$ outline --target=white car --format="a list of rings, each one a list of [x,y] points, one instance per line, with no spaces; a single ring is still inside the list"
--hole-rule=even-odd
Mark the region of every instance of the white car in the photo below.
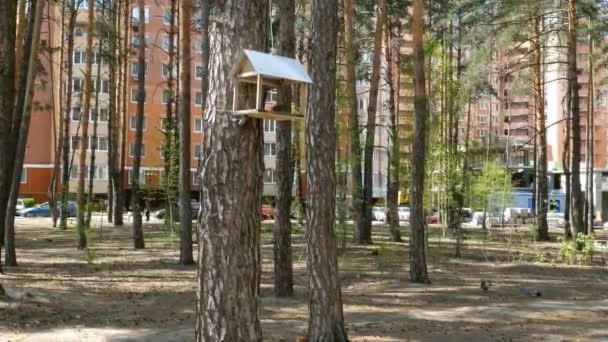
[[[386,212],[384,207],[382,207],[374,206],[376,207],[372,207],[372,215],[373,219],[377,221],[384,222],[386,221]]]
[[[410,208],[408,207],[399,207],[398,210],[399,220],[402,221],[409,221],[410,217]]]
[[[566,214],[562,213],[549,212],[548,214],[547,212],[547,222],[548,226],[564,228],[566,222],[565,219],[565,215]]]
[[[25,209],[26,208],[25,201],[22,199],[17,199],[16,207],[15,208],[17,212],[18,212]]]

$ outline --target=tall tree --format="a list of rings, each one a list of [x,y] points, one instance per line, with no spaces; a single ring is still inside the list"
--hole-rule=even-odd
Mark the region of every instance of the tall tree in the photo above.
[[[344,0],[344,9],[345,37],[344,42],[345,46],[344,50],[345,64],[344,62],[347,105],[347,109],[349,117],[349,126],[351,173],[352,181],[351,179],[352,214],[355,225],[355,241],[359,240],[359,236],[358,232],[365,230],[366,221],[365,210],[363,198],[361,156],[361,149],[359,127],[359,122],[356,87],[355,60],[355,42],[353,25],[354,17],[354,0]]]
[[[594,194],[595,190],[594,181],[594,102],[595,95],[594,92],[595,88],[594,83],[594,71],[593,58],[594,40],[592,32],[593,23],[593,19],[591,15],[588,16],[588,27],[589,31],[588,36],[589,52],[587,57],[588,81],[588,90],[587,117],[586,128],[587,126],[586,137],[587,142],[586,147],[586,163],[587,169],[586,192],[586,214],[587,230],[590,234],[594,229]]]
[[[376,19],[376,26],[374,38],[374,44],[372,66],[367,113],[366,133],[364,149],[363,178],[363,207],[365,220],[363,225],[357,227],[356,236],[356,242],[360,244],[367,244],[372,243],[372,230],[371,226],[372,214],[373,178],[373,163],[374,145],[376,129],[376,116],[378,105],[378,95],[380,80],[380,67],[382,55],[383,36],[386,6],[386,0],[378,0],[378,9]]]
[[[137,0],[138,12],[137,22],[138,26],[138,75],[137,108],[135,117],[136,125],[135,140],[133,150],[133,159],[131,179],[131,195],[133,222],[132,231],[133,235],[134,249],[140,249],[145,248],[144,236],[142,226],[142,205],[140,195],[140,179],[143,136],[144,109],[146,100],[145,81],[145,72],[146,68],[145,53],[146,46],[145,41],[145,15],[144,0]]]
[[[269,17],[268,0],[227,0],[213,3],[209,19],[209,39],[203,43],[209,45],[209,85],[204,121],[204,138],[201,174],[201,211],[199,229],[199,256],[197,285],[196,341],[258,341],[262,339],[259,315],[260,254],[259,250],[261,194],[263,169],[261,121],[252,119],[235,120],[228,110],[232,106],[233,84],[229,78],[232,63],[243,48],[266,51],[268,39]],[[250,87],[237,101],[247,101],[251,106],[255,98],[255,90]]]
[[[277,121],[276,126],[276,141],[277,151],[276,164],[277,180],[276,213],[273,232],[274,244],[273,252],[274,262],[274,292],[277,297],[289,297],[293,295],[293,281],[291,235],[291,210],[293,177],[292,148],[291,144],[292,134],[292,121]],[[279,54],[288,57],[295,57],[295,0],[280,0],[279,5]],[[277,106],[282,111],[291,112],[291,86],[278,88],[277,99]]]
[[[20,117],[18,131],[12,131],[13,139],[17,140],[15,144],[15,157],[12,180],[10,190],[10,196],[8,204],[6,208],[5,231],[4,239],[6,248],[6,265],[13,266],[17,266],[14,232],[15,207],[19,193],[19,187],[25,154],[31,115],[32,105],[34,93],[34,85],[38,67],[38,51],[43,9],[46,1],[42,0],[37,0],[33,5],[28,24],[26,44],[28,45],[23,56],[27,61],[22,64],[23,68],[25,83],[19,84],[18,89],[24,88],[25,99],[22,108],[15,108],[22,113],[14,112],[14,119]]]
[[[192,245],[192,227],[191,208],[190,204],[191,200],[191,190],[190,186],[191,178],[190,174],[191,146],[191,120],[190,116],[191,82],[190,29],[192,13],[191,12],[192,0],[182,0],[180,3],[180,54],[181,71],[180,80],[181,84],[180,88],[181,92],[179,106],[179,125],[180,153],[179,168],[179,200],[180,222],[180,252],[179,263],[183,265],[189,265],[194,264]]]
[[[308,340],[313,341],[348,341],[344,323],[340,283],[338,276],[337,252],[335,234],[336,177],[335,172],[336,133],[334,124],[335,118],[335,98],[338,9],[337,0],[312,0],[311,5],[312,16],[310,30],[310,51],[309,68],[313,84],[309,89],[307,104],[306,129],[306,163],[307,185],[306,199],[307,207],[306,216],[307,266],[309,278],[308,283],[309,301]]]
[[[580,179],[581,141],[580,108],[579,86],[577,72],[577,24],[578,22],[576,4],[577,0],[568,0],[568,54],[568,79],[571,115],[572,139],[571,173],[572,219],[572,227],[575,235],[578,233],[587,233],[584,223],[583,198]]]
[[[85,183],[86,173],[86,160],[89,135],[88,136],[89,120],[92,86],[93,38],[95,27],[94,17],[95,11],[95,0],[88,0],[88,26],[86,38],[86,61],[84,75],[84,91],[82,104],[81,121],[82,133],[80,137],[78,169],[77,196],[77,229],[79,238],[78,249],[83,249],[87,248],[87,243],[85,215],[87,210],[86,205]]]
[[[411,227],[410,250],[410,281],[421,283],[429,283],[426,261],[425,234],[425,222],[423,205],[426,143],[426,127],[427,105],[425,82],[425,58],[423,45],[424,33],[424,0],[414,0],[413,5],[412,30],[413,42],[414,72],[415,77],[414,84],[414,108],[415,116],[414,139],[415,143],[412,150],[411,164],[412,168],[411,196],[411,210],[410,223]]]
[[[12,148],[10,143],[11,137],[11,126],[13,118],[13,112],[15,96],[15,53],[17,2],[16,0],[9,0],[5,1],[0,1],[0,17],[3,18],[0,22],[0,51],[2,51],[2,58],[0,58],[0,273],[2,269],[1,256],[1,248],[3,244],[5,215],[5,210],[9,198],[13,169],[9,167],[11,163]]]

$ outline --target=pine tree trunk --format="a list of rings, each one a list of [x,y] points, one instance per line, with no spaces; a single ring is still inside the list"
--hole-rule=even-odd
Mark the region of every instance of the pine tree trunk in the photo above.
[[[543,241],[549,240],[549,236],[547,220],[547,213],[549,208],[548,197],[547,170],[547,146],[545,122],[544,89],[543,85],[544,81],[542,70],[543,54],[539,40],[541,27],[541,17],[534,17],[531,21],[529,29],[529,33],[531,45],[531,56],[533,65],[531,71],[531,78],[535,104],[536,134],[536,170],[537,204],[536,211],[537,239]]]
[[[392,242],[403,242],[399,230],[399,214],[398,209],[399,201],[398,194],[399,190],[400,162],[400,143],[397,118],[398,114],[398,93],[399,75],[398,67],[399,65],[399,51],[393,47],[392,32],[388,24],[385,36],[385,54],[387,67],[386,72],[386,80],[389,90],[389,101],[388,105],[389,109],[389,129],[390,147],[388,171],[387,194],[387,218]],[[396,53],[393,53],[394,49]]]
[[[179,172],[179,193],[180,227],[180,252],[179,263],[183,265],[189,265],[194,264],[192,245],[192,227],[191,208],[190,204],[191,200],[191,189],[190,185],[191,179],[190,173],[191,157],[191,133],[190,100],[191,78],[190,71],[191,67],[190,42],[191,8],[192,4],[192,0],[181,0],[180,24],[181,30],[180,34],[181,64],[181,76],[180,74],[181,90],[179,108],[179,129],[180,149]]]
[[[410,224],[411,228],[410,249],[410,281],[420,283],[429,283],[426,261],[425,234],[425,225],[423,203],[426,148],[426,124],[427,106],[424,63],[425,59],[423,46],[424,30],[424,0],[414,0],[412,26],[415,81],[414,109],[415,113],[414,144],[412,150],[412,181],[410,193],[411,197],[411,209]]]
[[[143,0],[138,0],[137,3],[139,16],[138,17],[138,35],[139,39],[138,54],[138,92],[136,116],[136,128],[133,152],[131,183],[131,198],[133,222],[132,228],[134,248],[139,249],[145,248],[144,238],[142,224],[142,205],[140,197],[140,185],[141,161],[143,133],[144,110],[146,97],[145,84],[145,72],[146,68],[145,53],[145,9]]]
[[[307,208],[307,225],[306,230],[309,303],[308,341],[348,341],[344,323],[342,301],[338,269],[335,229],[336,182],[335,167],[336,133],[334,124],[335,112],[335,103],[338,3],[334,1],[313,0],[311,4],[312,14],[310,30],[310,40],[311,46],[309,64],[309,71],[314,84],[309,87],[306,116],[306,164],[307,186],[306,198]]]
[[[361,149],[358,112],[358,101],[356,91],[355,60],[355,42],[353,26],[354,14],[353,4],[355,0],[344,0],[345,42],[344,54],[345,58],[345,80],[347,105],[349,116],[350,161],[352,179],[351,184],[352,198],[351,211],[355,225],[354,236],[355,242],[362,244],[365,242],[360,233],[365,230],[366,220],[363,198],[362,180]]]
[[[80,137],[79,150],[77,194],[77,229],[79,238],[78,249],[83,249],[87,248],[87,240],[86,231],[88,228],[86,225],[85,219],[87,208],[85,189],[87,147],[89,139],[88,131],[89,125],[89,118],[92,87],[93,34],[94,32],[94,0],[88,0],[88,24],[86,50],[86,60],[84,80],[84,90],[81,115],[81,121],[82,133]]]
[[[586,203],[586,213],[587,229],[589,233],[592,233],[594,229],[594,193],[595,189],[594,184],[594,103],[594,75],[593,54],[594,42],[592,34],[593,20],[589,15],[588,20],[589,31],[588,36],[589,51],[588,58],[588,73],[589,77],[588,82],[588,94],[587,123],[587,143],[586,152],[587,158],[586,162],[587,168],[586,194],[587,198]]]
[[[201,174],[201,215],[199,229],[199,248],[196,337],[196,341],[262,341],[260,322],[259,293],[261,263],[259,247],[261,219],[260,214],[263,170],[262,145],[262,126],[260,120],[250,119],[240,123],[227,111],[232,107],[233,83],[228,77],[236,56],[244,48],[263,50],[267,47],[269,3],[265,0],[226,0],[222,2],[215,2],[210,12],[209,31],[209,66],[209,88],[204,121],[204,139]],[[250,107],[255,100],[254,89],[248,86],[248,91],[243,91],[239,101],[246,101]]]
[[[70,129],[70,118],[72,107],[72,102],[73,84],[72,80],[73,64],[74,38],[73,32],[75,25],[77,12],[75,0],[71,0],[69,6],[66,4],[64,8],[64,16],[67,16],[68,23],[65,31],[67,32],[67,50],[65,54],[66,58],[64,58],[65,64],[61,66],[65,71],[66,81],[65,102],[63,117],[63,136],[62,174],[61,205],[60,214],[60,229],[67,230],[68,210],[69,184],[71,171],[70,154],[70,144],[71,140]]]
[[[580,233],[587,234],[586,228],[583,223],[583,199],[580,179],[581,143],[580,107],[579,88],[577,73],[577,23],[576,0],[568,0],[568,18],[569,22],[568,29],[568,74],[570,95],[571,99],[572,141],[572,162],[571,166],[572,188],[572,226],[575,234]]]
[[[53,146],[54,153],[53,158],[53,167],[50,184],[48,189],[49,205],[51,209],[51,218],[53,228],[57,227],[59,217],[58,204],[58,188],[60,173],[61,156],[63,152],[63,131],[62,108],[64,88],[60,86],[58,90],[58,94],[55,93],[55,67],[54,63],[49,63],[49,71],[51,87],[51,96],[54,100],[57,95],[60,100],[57,107],[57,101],[53,100],[52,105]],[[59,57],[59,73],[58,84],[63,84],[63,69],[65,54],[65,49],[60,46]],[[62,13],[61,20],[61,30],[59,31],[62,36],[65,25]],[[51,21],[47,19],[47,32],[51,32]],[[51,6],[47,6],[47,16],[50,16]],[[52,60],[53,53],[49,51],[49,60]],[[57,127],[57,120],[59,124]]]
[[[380,80],[380,67],[382,55],[382,39],[384,28],[386,0],[378,0],[378,11],[376,21],[372,67],[372,72],[370,82],[369,99],[367,111],[366,136],[365,138],[363,172],[363,205],[365,221],[363,226],[358,226],[356,243],[363,244],[368,244],[372,243],[372,228],[371,223],[372,219],[373,193],[373,167],[374,141],[376,130],[376,118],[379,86]]]
[[[28,47],[24,49],[25,53],[23,57],[28,59],[27,63],[23,63],[24,67],[26,81],[25,84],[20,84],[18,89],[25,88],[24,94],[26,94],[22,113],[14,113],[14,117],[21,116],[19,131],[14,131],[12,135],[18,137],[16,145],[15,160],[9,202],[6,210],[5,227],[5,261],[7,266],[17,266],[14,232],[15,206],[18,198],[20,181],[25,154],[31,115],[35,79],[37,72],[38,51],[43,8],[45,2],[42,0],[37,0],[31,11],[28,23],[28,30],[26,43],[28,43]]]
[[[274,263],[274,292],[277,297],[291,297],[293,292],[292,250],[291,245],[291,210],[293,175],[293,166],[291,153],[292,121],[277,121],[276,126],[276,144],[277,148],[276,165],[277,178],[276,211],[273,233],[274,243],[273,253]],[[295,54],[295,0],[280,0],[279,5],[280,24],[279,33],[279,55],[293,58]],[[292,95],[290,86],[278,88],[277,106],[280,111],[291,112]]]

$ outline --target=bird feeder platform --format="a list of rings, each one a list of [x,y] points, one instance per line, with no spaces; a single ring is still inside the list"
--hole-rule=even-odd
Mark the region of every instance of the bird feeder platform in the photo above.
[[[230,73],[231,78],[234,84],[233,99],[233,114],[259,119],[276,120],[299,120],[304,119],[304,115],[294,114],[289,111],[276,109],[278,105],[267,110],[265,97],[268,92],[285,86],[302,85],[312,84],[312,80],[301,63],[295,59],[245,49],[239,55]],[[247,102],[251,104],[255,100],[254,108],[243,108]],[[252,91],[247,88],[255,88],[255,99],[246,97],[251,97]]]

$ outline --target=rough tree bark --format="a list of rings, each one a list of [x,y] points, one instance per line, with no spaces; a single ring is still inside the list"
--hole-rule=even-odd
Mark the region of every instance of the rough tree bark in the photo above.
[[[179,46],[180,50],[181,76],[180,74],[181,90],[179,108],[179,129],[180,149],[179,172],[179,195],[180,229],[180,250],[179,263],[183,265],[190,265],[194,264],[192,245],[192,223],[190,202],[191,200],[191,189],[190,185],[191,179],[190,173],[191,157],[191,120],[190,116],[191,82],[190,68],[191,70],[190,39],[191,12],[192,0],[182,0],[180,4],[180,42]]]
[[[25,99],[22,108],[17,108],[21,113],[14,112],[14,118],[20,117],[19,127],[18,131],[13,131],[13,137],[17,139],[15,146],[15,156],[9,201],[6,209],[5,228],[5,261],[7,266],[17,266],[14,232],[15,208],[19,193],[20,179],[25,155],[29,129],[34,91],[34,85],[38,67],[38,51],[43,9],[45,1],[41,0],[37,0],[31,11],[28,26],[26,44],[28,45],[24,50],[23,58],[27,58],[27,62],[23,64],[23,71],[25,74],[25,84],[20,84],[18,89],[24,88]]]
[[[586,234],[587,230],[584,226],[583,198],[580,179],[581,143],[580,106],[579,87],[577,75],[577,21],[576,0],[568,0],[568,75],[571,112],[572,130],[572,156],[571,160],[572,210],[572,227],[575,234],[580,233]]]
[[[429,283],[426,261],[425,234],[425,222],[423,206],[426,147],[426,116],[427,112],[424,62],[425,58],[423,45],[424,29],[424,0],[414,0],[412,26],[415,85],[414,106],[415,116],[414,139],[417,143],[413,145],[411,163],[412,167],[411,200],[411,210],[410,223],[411,227],[410,250],[410,281],[420,283]]]
[[[133,221],[132,231],[133,237],[134,249],[140,249],[145,248],[144,238],[142,224],[142,205],[140,197],[140,174],[143,134],[144,109],[146,97],[145,84],[145,72],[146,68],[145,53],[145,9],[143,0],[137,0],[138,12],[138,35],[139,39],[138,54],[138,80],[137,107],[135,119],[136,121],[136,128],[133,155],[131,181],[131,201]]]
[[[204,42],[209,45],[209,88],[204,120],[204,139],[201,174],[201,214],[199,228],[199,257],[197,283],[196,341],[262,341],[262,335],[259,316],[260,253],[259,246],[261,219],[260,215],[263,167],[262,148],[262,126],[260,120],[248,119],[241,123],[231,114],[233,85],[229,78],[230,69],[241,49],[266,50],[268,38],[268,0],[226,0],[221,2],[215,2],[211,9],[209,23],[209,40]],[[253,105],[255,91],[249,87],[246,92],[244,88],[238,100]]]
[[[85,217],[87,212],[86,203],[85,185],[86,169],[87,144],[89,137],[88,132],[90,107],[92,87],[93,36],[95,29],[94,15],[95,11],[94,4],[94,0],[88,0],[88,27],[86,41],[86,61],[84,79],[84,90],[81,115],[80,122],[81,120],[82,133],[80,137],[79,150],[78,172],[77,193],[77,229],[79,238],[78,249],[83,249],[87,248],[86,223]]]
[[[382,51],[386,1],[384,0],[378,0],[378,14],[377,12],[372,67],[372,72],[370,81],[369,98],[367,113],[366,133],[364,150],[363,177],[363,205],[365,221],[363,226],[357,226],[356,235],[356,242],[360,244],[368,244],[372,243],[372,228],[371,223],[372,217],[373,175],[373,165],[374,141],[376,130],[376,118],[379,86],[380,80],[380,68]]]
[[[312,0],[311,5],[312,14],[310,30],[310,49],[309,70],[314,84],[309,87],[306,122],[306,172],[307,176],[306,211],[307,224],[306,231],[309,304],[308,341],[348,341],[344,323],[340,283],[338,276],[337,249],[335,234],[336,177],[335,172],[336,133],[334,124],[335,112],[335,97],[338,9],[338,1]]]
[[[594,229],[594,193],[595,189],[594,182],[594,102],[594,72],[593,55],[594,41],[592,33],[593,24],[593,20],[590,15],[588,18],[588,37],[589,51],[587,61],[588,77],[588,94],[587,123],[587,133],[586,137],[587,141],[586,150],[587,179],[586,184],[586,214],[587,232],[592,233]]]
[[[355,48],[353,24],[354,17],[353,0],[344,0],[344,8],[345,36],[344,40],[345,74],[346,96],[348,105],[349,121],[350,155],[351,177],[351,192],[352,198],[351,211],[355,226],[355,241],[361,243],[358,232],[365,229],[366,219],[363,201],[361,153],[361,149],[356,88],[355,63]]]
[[[276,160],[277,181],[276,212],[273,234],[274,242],[273,254],[274,262],[274,294],[279,297],[291,297],[293,293],[293,282],[291,236],[291,210],[293,175],[293,166],[291,153],[292,121],[277,121],[276,126],[277,155]],[[279,54],[288,57],[294,57],[295,51],[295,0],[280,0],[279,5],[280,24],[279,33]],[[291,104],[292,100],[291,87],[279,87],[277,97],[277,106],[282,111],[291,112]]]
[[[531,79],[534,96],[536,142],[537,150],[536,170],[537,204],[536,211],[537,239],[544,241],[549,240],[548,226],[547,221],[547,213],[549,208],[548,197],[547,170],[547,146],[545,122],[544,89],[544,79],[542,71],[542,64],[543,54],[539,40],[541,27],[541,18],[537,16],[532,18],[529,24],[529,40],[531,44],[531,57],[533,65],[531,69]]]

